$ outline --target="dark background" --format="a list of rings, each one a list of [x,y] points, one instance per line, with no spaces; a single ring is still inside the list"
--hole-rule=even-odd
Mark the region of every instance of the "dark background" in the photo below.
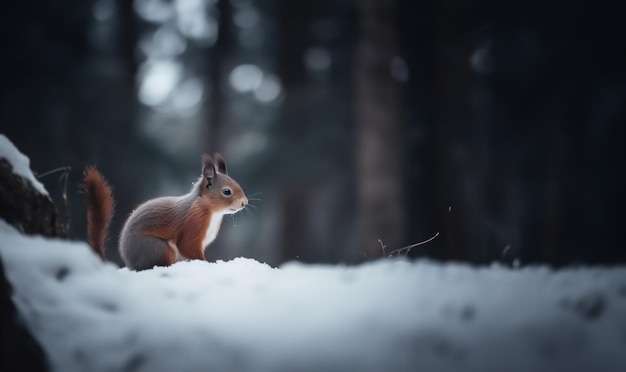
[[[477,2],[454,0],[423,1],[235,0],[95,0],[4,0],[0,6],[1,62],[0,129],[31,159],[32,169],[40,174],[62,167],[71,167],[66,186],[61,171],[41,178],[68,223],[71,238],[85,240],[85,205],[78,188],[84,166],[95,164],[113,185],[118,207],[107,248],[110,259],[119,262],[115,245],[124,219],[137,204],[152,197],[186,193],[200,173],[200,153],[219,151],[225,156],[231,174],[255,199],[255,209],[224,220],[220,237],[206,252],[210,260],[247,256],[275,265],[289,260],[354,263],[382,256],[380,239],[388,252],[441,233],[434,241],[411,250],[409,256],[482,263],[574,265],[624,263],[626,258],[623,236],[626,93],[626,21],[618,1],[549,1]]]

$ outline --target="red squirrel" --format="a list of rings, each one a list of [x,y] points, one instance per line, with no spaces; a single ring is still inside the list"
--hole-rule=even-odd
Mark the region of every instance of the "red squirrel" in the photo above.
[[[150,200],[140,205],[130,214],[123,227],[119,242],[119,248],[123,261],[129,269],[136,270],[150,269],[156,266],[168,266],[179,260],[205,260],[204,249],[217,237],[224,214],[235,214],[247,206],[248,200],[240,185],[228,175],[225,162],[221,155],[216,153],[213,160],[208,154],[202,155],[202,175],[188,194],[177,197],[161,197]],[[113,214],[114,202],[110,187],[102,175],[94,168],[88,168],[85,172],[84,185],[88,206],[88,234],[91,247],[104,260],[104,244],[109,224]]]

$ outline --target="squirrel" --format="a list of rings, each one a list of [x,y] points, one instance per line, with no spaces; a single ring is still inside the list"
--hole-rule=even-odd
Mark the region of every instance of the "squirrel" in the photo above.
[[[224,215],[236,213],[247,206],[248,200],[240,185],[228,175],[225,161],[220,154],[216,153],[213,160],[207,153],[202,155],[202,175],[188,194],[177,197],[161,197],[147,201],[137,207],[130,215],[124,225],[120,236],[119,245],[120,254],[125,264],[129,269],[139,271],[153,268],[155,266],[168,266],[180,260],[205,260],[204,250],[216,238]],[[87,196],[88,241],[91,247],[104,261],[105,258],[104,245],[109,225],[113,215],[114,205],[111,188],[100,172],[93,167],[85,169],[84,180],[84,191]]]

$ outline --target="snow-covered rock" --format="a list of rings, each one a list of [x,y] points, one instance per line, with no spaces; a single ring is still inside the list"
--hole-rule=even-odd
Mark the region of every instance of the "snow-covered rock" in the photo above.
[[[59,215],[56,208],[44,187],[35,177],[29,167],[30,160],[18,150],[8,138],[0,134],[0,219],[2,219],[26,234],[38,234],[51,237],[66,236],[65,222]]]
[[[0,158],[5,158],[13,167],[13,171],[14,173],[23,177],[30,182],[35,189],[41,194],[47,196],[48,192],[40,182],[36,178],[33,174],[30,168],[30,159],[19,151],[11,141],[4,135],[0,133]]]

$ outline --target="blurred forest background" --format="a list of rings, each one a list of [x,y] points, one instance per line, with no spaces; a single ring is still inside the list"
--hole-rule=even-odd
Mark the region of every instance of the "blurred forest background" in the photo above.
[[[624,238],[624,178],[626,106],[626,24],[622,7],[618,1],[523,1],[501,2],[446,0],[429,1],[319,0],[3,0],[0,9],[2,34],[0,130],[31,158],[31,167],[40,174],[61,167],[72,167],[67,180],[67,208],[63,196],[65,182],[59,172],[41,178],[61,213],[67,217],[71,238],[85,240],[85,204],[78,190],[84,167],[95,163],[114,187],[117,209],[108,244],[108,256],[119,263],[117,241],[124,219],[138,203],[157,196],[185,194],[200,174],[200,153],[220,151],[225,157],[231,174],[249,194],[259,193],[253,212],[225,219],[220,236],[206,254],[211,260],[245,256],[276,265],[286,261],[355,263],[383,255],[379,239],[391,250],[441,234],[434,241],[413,249],[409,256],[482,263],[497,261],[515,265],[542,262],[556,265],[626,262]]]

